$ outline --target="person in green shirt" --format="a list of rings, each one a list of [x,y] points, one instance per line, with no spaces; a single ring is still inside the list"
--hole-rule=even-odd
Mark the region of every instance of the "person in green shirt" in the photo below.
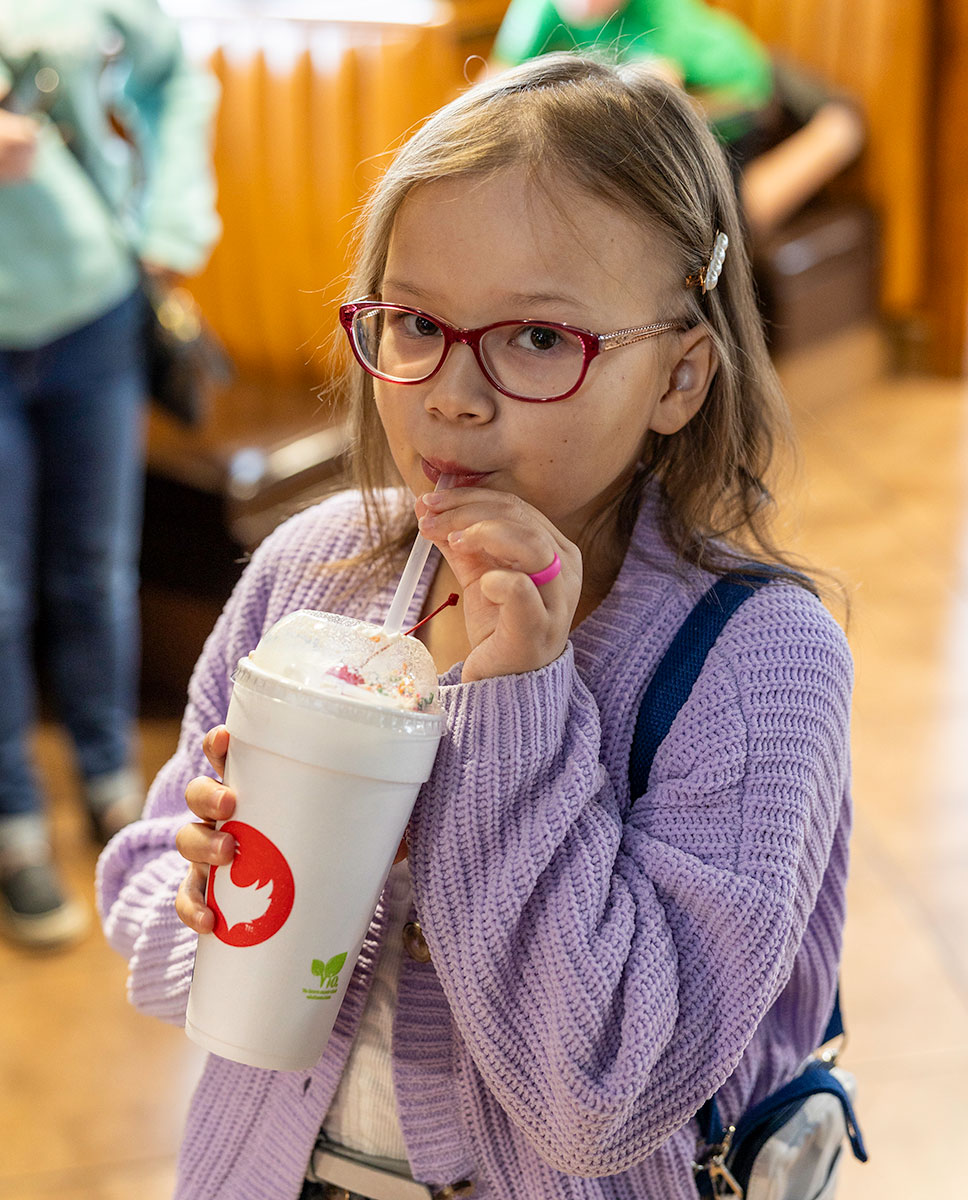
[[[143,484],[144,344],[145,311],[140,279],[142,271],[164,280],[199,270],[219,232],[209,142],[217,91],[214,81],[188,64],[176,26],[153,0],[0,0],[0,694],[0,931],[31,946],[67,943],[84,932],[89,914],[65,893],[53,862],[41,790],[28,749],[33,720],[33,633],[42,616],[41,644],[58,713],[72,737],[87,810],[96,836],[102,841],[140,813],[142,795],[132,744],[138,660],[138,561]],[[131,141],[118,136],[119,125],[130,131]]]
[[[657,71],[681,85],[699,102],[733,162],[745,217],[753,238],[769,234],[857,156],[864,141],[864,123],[855,105],[784,61],[774,61],[764,46],[735,17],[700,0],[511,0],[495,42],[491,66],[498,70],[553,51],[597,49],[617,60],[651,58]]]

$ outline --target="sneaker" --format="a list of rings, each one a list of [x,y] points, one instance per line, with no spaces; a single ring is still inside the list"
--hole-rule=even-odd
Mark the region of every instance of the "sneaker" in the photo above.
[[[124,767],[112,772],[86,780],[83,787],[85,801],[93,835],[101,844],[105,844],[120,830],[141,816],[144,803],[144,784],[139,772],[130,767]]]
[[[65,896],[52,863],[48,860],[26,863],[12,868],[0,876],[0,928],[13,940],[25,946],[41,948],[52,947],[76,941],[88,930],[91,915],[84,905]]]

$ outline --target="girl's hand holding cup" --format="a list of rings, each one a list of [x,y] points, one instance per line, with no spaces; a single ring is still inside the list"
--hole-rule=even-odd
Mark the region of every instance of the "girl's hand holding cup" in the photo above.
[[[216,831],[215,822],[229,819],[235,808],[235,794],[219,780],[206,776],[199,776],[189,782],[185,792],[187,806],[200,820],[182,827],[176,835],[176,846],[180,854],[192,864],[176,895],[175,910],[184,924],[201,933],[211,932],[215,923],[215,915],[205,902],[205,891],[209,865],[230,865],[235,853],[235,841],[230,834]],[[203,744],[205,755],[219,776],[224,773],[229,734],[225,725],[218,725],[206,734]]]
[[[462,682],[542,669],[564,652],[581,593],[582,571],[580,551],[539,511],[515,495],[479,488],[460,487],[420,496],[415,507],[421,533],[438,546],[453,571],[462,590],[462,604],[471,650],[464,662]]]

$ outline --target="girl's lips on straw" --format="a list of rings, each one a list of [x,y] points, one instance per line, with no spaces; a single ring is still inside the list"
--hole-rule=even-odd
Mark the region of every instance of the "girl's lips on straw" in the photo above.
[[[477,472],[459,464],[441,460],[429,460],[421,458],[421,465],[424,473],[435,486],[442,475],[448,475],[452,477],[451,487],[470,487],[477,486],[490,476],[491,472]]]

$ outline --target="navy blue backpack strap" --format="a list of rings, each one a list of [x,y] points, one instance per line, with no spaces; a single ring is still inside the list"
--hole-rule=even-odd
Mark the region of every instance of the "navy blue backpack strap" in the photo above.
[[[840,1004],[839,985],[835,993],[833,1010],[824,1034],[822,1041],[822,1045],[835,1039],[844,1036],[845,1032]]]
[[[645,793],[655,754],[699,676],[709,652],[731,616],[761,586],[770,581],[770,574],[733,573],[721,577],[707,590],[693,608],[676,634],[647,688],[639,708],[630,757],[630,793],[632,801]]]
[[[733,573],[720,577],[699,599],[687,616],[660,662],[644,694],[639,707],[630,755],[629,777],[631,803],[645,793],[656,752],[670,729],[676,716],[688,698],[701,672],[709,653],[729,619],[746,600],[769,579],[761,574]],[[711,1147],[721,1143],[725,1134],[715,1095],[706,1102],[697,1115],[703,1140]],[[697,1178],[701,1195],[713,1195],[708,1176]]]
[[[760,566],[750,570],[723,575],[703,594],[680,627],[645,691],[638,712],[631,751],[629,772],[631,803],[645,793],[656,752],[699,677],[709,653],[729,619],[746,600],[775,576],[774,567]],[[819,1062],[741,1117],[744,1129],[769,1118],[777,1111],[818,1090],[835,1093],[843,1106],[848,1133],[855,1155],[864,1162],[866,1154],[848,1094],[826,1064]],[[723,1144],[726,1134],[715,1094],[702,1107],[696,1116],[704,1142],[712,1148]],[[823,1043],[844,1034],[838,989]],[[712,1182],[708,1173],[697,1174],[696,1182],[701,1196],[713,1196]]]

